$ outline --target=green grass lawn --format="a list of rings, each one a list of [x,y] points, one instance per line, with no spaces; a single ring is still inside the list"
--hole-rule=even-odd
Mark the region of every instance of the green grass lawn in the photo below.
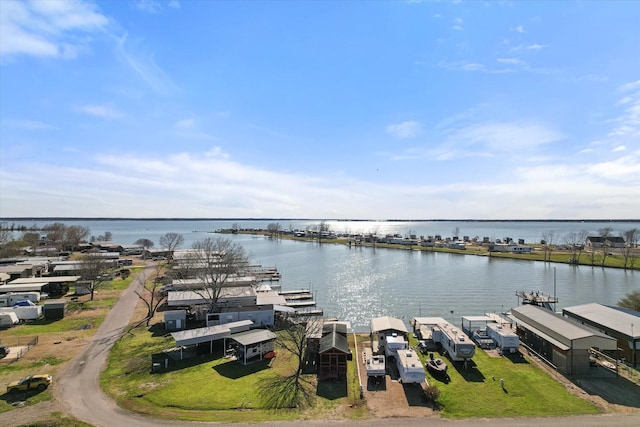
[[[595,405],[569,393],[564,386],[551,377],[548,373],[531,364],[521,355],[505,357],[492,357],[479,348],[465,372],[462,364],[453,365],[448,359],[450,381],[446,383],[434,378],[428,373],[429,384],[438,386],[441,392],[439,401],[442,415],[449,418],[543,416],[552,415],[593,414],[601,412]],[[504,380],[504,391],[501,386],[500,379]]]
[[[293,357],[277,347],[278,356],[270,361],[257,361],[246,366],[222,357],[221,350],[218,354],[198,356],[181,362],[177,368],[167,372],[151,373],[151,355],[176,344],[171,337],[155,337],[143,326],[132,331],[117,343],[110,354],[108,365],[101,378],[102,387],[123,406],[131,410],[159,417],[197,421],[252,422],[299,419],[303,417],[322,418],[337,407],[351,402],[354,409],[351,413],[352,418],[361,418],[364,412],[362,408],[354,404],[358,399],[358,382],[355,361],[349,362],[349,377],[346,381],[333,384],[316,383],[315,375],[305,375],[304,379],[309,382],[311,390],[316,393],[309,407],[277,410],[267,409],[261,396],[265,393],[263,382],[276,377],[288,375],[296,371],[296,363]]]

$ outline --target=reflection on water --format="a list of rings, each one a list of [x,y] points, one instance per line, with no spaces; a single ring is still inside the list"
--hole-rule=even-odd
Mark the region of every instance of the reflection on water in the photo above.
[[[404,318],[406,323],[414,316],[441,316],[460,324],[460,316],[481,314],[491,311],[505,311],[518,303],[515,292],[519,290],[538,291],[554,294],[554,266],[559,302],[557,308],[592,302],[614,304],[624,295],[640,286],[639,272],[587,267],[574,267],[566,265],[492,258],[483,256],[464,255],[396,249],[364,248],[283,240],[253,239],[238,235],[237,239],[252,254],[255,262],[276,267],[282,272],[282,289],[312,288],[320,308],[324,309],[325,315],[351,321],[356,331],[367,331],[371,317],[386,315]]]
[[[319,306],[324,309],[325,315],[351,321],[357,331],[367,331],[371,317],[390,315],[408,320],[415,316],[441,316],[460,324],[460,316],[482,314],[488,311],[505,311],[519,303],[514,293],[520,289],[554,294],[554,267],[559,301],[557,308],[592,302],[615,305],[622,296],[640,287],[640,272],[582,266],[578,267],[475,256],[393,249],[367,248],[272,239],[247,235],[223,235],[243,245],[255,263],[277,267],[281,273],[283,289],[312,288]],[[456,228],[461,236],[525,239],[527,243],[538,242],[544,232],[553,231],[555,242],[561,243],[568,233],[586,230],[594,234],[601,228],[612,226],[614,235],[639,226],[637,222],[498,222],[451,221],[435,222],[384,221],[378,222],[334,221],[329,223],[334,231],[390,233],[451,236]],[[190,247],[193,242],[208,237],[218,237],[210,231],[237,225],[247,228],[266,228],[270,221],[150,220],[79,220],[63,222],[69,225],[82,225],[90,228],[91,234],[96,236],[111,231],[115,242],[128,245],[140,238],[148,238],[158,245],[160,236],[167,232],[177,232],[185,237],[184,249]],[[279,222],[286,229],[317,225],[319,221],[284,221]],[[46,222],[25,220],[24,225],[41,224]]]

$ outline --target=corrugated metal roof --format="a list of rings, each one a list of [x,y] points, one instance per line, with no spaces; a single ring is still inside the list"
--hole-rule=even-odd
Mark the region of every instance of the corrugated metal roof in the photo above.
[[[268,330],[264,329],[255,329],[253,330],[247,331],[234,334],[229,337],[240,344],[246,346],[276,339],[277,338],[276,334]]]
[[[640,312],[636,312],[631,310],[621,310],[617,308],[595,303],[591,303],[564,308],[562,312],[571,313],[589,320],[594,323],[630,336],[632,336],[636,339],[640,338]],[[632,329],[632,323],[634,326]]]
[[[572,341],[579,340],[592,339],[596,338],[601,342],[597,345],[604,349],[616,349],[616,340],[590,328],[582,325],[554,313],[546,309],[532,305],[524,305],[510,309],[513,317],[518,323],[527,325],[526,327],[541,335],[543,334],[555,341],[561,342],[566,346],[572,346]]]
[[[375,333],[375,332],[389,330],[394,330],[407,333],[408,331],[403,321],[399,319],[387,316],[382,317],[374,318],[371,321],[371,331]]]
[[[217,340],[227,337],[229,337],[234,329],[247,329],[254,323],[250,320],[243,320],[222,325],[172,332],[171,335],[175,339],[177,347],[190,345]]]
[[[532,305],[523,305],[511,309],[512,313],[517,318],[523,319],[523,318],[532,320],[540,325],[553,331],[553,335],[557,335],[557,339],[565,338],[569,340],[573,340],[592,336],[593,332],[589,331],[546,309]]]

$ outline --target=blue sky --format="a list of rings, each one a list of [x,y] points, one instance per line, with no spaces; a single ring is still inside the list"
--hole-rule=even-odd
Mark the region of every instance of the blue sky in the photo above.
[[[164,1],[1,1],[0,6],[0,216],[147,217],[234,217],[420,219],[640,219],[640,2],[632,1]]]

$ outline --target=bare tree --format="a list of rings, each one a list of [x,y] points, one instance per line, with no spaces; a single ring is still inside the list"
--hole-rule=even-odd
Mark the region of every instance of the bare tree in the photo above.
[[[40,234],[37,232],[33,232],[29,231],[23,233],[21,239],[25,242],[30,246],[35,248],[39,245],[40,239]]]
[[[171,253],[171,256],[173,256],[173,252],[184,243],[184,238],[181,234],[173,232],[168,232],[160,237],[160,245],[165,249]]]
[[[282,229],[280,223],[269,223],[267,227],[267,231],[268,231],[271,237],[273,237],[278,236]]]
[[[160,276],[161,270],[163,267],[161,263],[156,266],[155,276],[152,280],[148,280],[147,274],[143,271],[138,275],[137,279],[141,282],[142,286],[140,289],[135,291],[136,294],[145,305],[147,312],[145,317],[146,325],[148,327],[151,320],[160,306],[166,300],[166,295],[160,292],[161,282],[155,279]]]
[[[1,223],[0,224],[0,248],[9,243],[12,239],[12,232],[9,227],[8,223],[4,222],[3,222]]]
[[[566,244],[569,248],[571,255],[569,263],[574,264],[579,264],[580,259],[588,233],[584,230],[579,232],[572,232],[567,235],[565,241]]]
[[[625,240],[625,245],[622,250],[622,254],[624,259],[624,268],[633,268],[637,259],[638,255],[638,251],[637,247],[640,236],[640,231],[634,228],[626,231],[622,234]]]
[[[196,292],[205,300],[209,307],[209,312],[216,312],[218,305],[218,301],[222,289],[226,284],[228,279],[242,271],[248,263],[248,256],[242,246],[228,239],[219,237],[217,238],[208,238],[194,243],[184,262],[191,276],[200,280],[202,284],[202,289]]]
[[[111,268],[105,260],[90,254],[85,256],[81,259],[80,270],[79,272],[82,280],[88,282],[91,296],[90,299],[93,300],[95,291],[108,279],[107,273]]]
[[[554,235],[554,231],[549,230],[542,233],[542,245],[544,253],[544,261],[551,262],[551,256],[553,247]]]
[[[602,251],[601,266],[604,266],[606,258],[609,254],[609,249],[610,245],[608,239],[611,235],[613,228],[609,227],[605,227],[598,230],[598,234],[603,238],[602,245]]]
[[[73,250],[77,249],[80,243],[84,241],[89,237],[90,233],[90,229],[87,227],[75,225],[65,227],[64,233],[62,249],[65,250]]]
[[[154,246],[154,242],[146,238],[140,238],[133,243],[136,245],[138,245],[143,247],[143,258],[146,259],[146,251]]]
[[[316,354],[317,349],[313,350],[309,346],[309,336],[319,336],[322,331],[323,321],[304,316],[285,320],[283,327],[279,334],[278,344],[281,349],[291,355],[295,361],[295,371],[290,374],[264,380],[260,385],[264,391],[271,390],[267,395],[265,405],[271,409],[298,407],[310,402],[314,391],[310,383],[303,375],[305,364],[312,362],[308,358]]]
[[[329,224],[325,221],[321,221],[317,228],[317,234],[318,242],[321,243],[323,236],[324,233],[329,233],[331,228]]]
[[[65,234],[65,224],[57,222],[43,226],[42,230],[46,232],[46,237],[48,241],[52,244],[57,246],[61,246],[63,242]]]

